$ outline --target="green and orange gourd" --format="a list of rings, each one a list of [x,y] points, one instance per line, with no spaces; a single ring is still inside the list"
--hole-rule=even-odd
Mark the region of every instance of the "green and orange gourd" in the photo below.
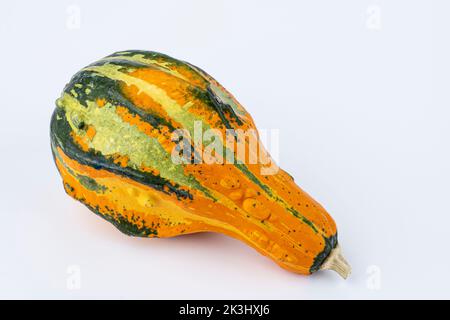
[[[229,147],[226,141],[217,142],[235,157],[235,162],[226,162],[219,154],[209,153],[215,162],[194,161],[174,162],[172,156],[179,142],[173,134],[179,130],[195,136],[195,123],[199,123],[203,131],[214,129],[218,137],[226,137],[229,129],[247,131],[256,129],[252,118],[230,93],[204,71],[190,64],[156,52],[140,51],[126,51],[112,54],[86,67],[73,76],[58,100],[51,122],[51,144],[52,152],[66,192],[128,235],[144,237],[169,237],[199,232],[218,232],[243,241],[287,270],[302,274],[310,274],[322,269],[333,269],[346,278],[351,269],[340,253],[335,222],[325,209],[295,184],[293,178],[280,168],[275,174],[263,174],[267,162],[248,163],[240,157],[235,147]],[[190,146],[194,154],[201,154],[209,147],[205,141]]]

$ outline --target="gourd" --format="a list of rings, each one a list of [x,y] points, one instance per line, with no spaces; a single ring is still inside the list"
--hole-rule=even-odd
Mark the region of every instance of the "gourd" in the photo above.
[[[198,67],[156,52],[140,51],[127,51],[112,54],[84,68],[73,76],[58,100],[51,121],[51,147],[53,156],[67,194],[86,205],[90,210],[111,223],[127,235],[145,237],[169,237],[199,232],[218,232],[243,241],[287,270],[302,274],[310,274],[322,269],[333,269],[345,278],[351,269],[340,253],[335,222],[322,206],[296,185],[293,178],[281,169],[266,175],[263,170],[275,164],[259,142],[259,150],[270,161],[253,163],[244,160],[234,145],[228,146],[229,131],[255,132],[256,127],[250,115],[218,82]],[[174,138],[174,133],[181,131],[193,137],[199,123],[201,133],[212,130],[219,146],[233,157],[235,161],[225,161],[225,156],[211,152],[208,161],[197,161],[196,156],[206,154],[208,141],[183,141],[188,145],[188,149],[180,149],[180,141]],[[177,163],[173,160],[174,151],[192,150],[193,157]],[[238,141],[249,149],[250,137],[231,136],[231,141]],[[253,133],[258,142],[258,133]]]

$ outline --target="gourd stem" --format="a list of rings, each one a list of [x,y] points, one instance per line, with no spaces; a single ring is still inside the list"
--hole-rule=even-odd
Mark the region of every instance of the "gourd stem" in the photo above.
[[[350,266],[344,258],[341,252],[339,245],[337,245],[331,252],[327,259],[325,260],[320,269],[323,270],[332,270],[336,272],[342,277],[346,279],[351,272],[351,268]]]

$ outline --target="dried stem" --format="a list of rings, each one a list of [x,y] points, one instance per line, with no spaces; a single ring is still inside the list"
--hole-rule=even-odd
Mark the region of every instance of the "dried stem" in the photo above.
[[[350,266],[344,258],[341,252],[339,245],[337,245],[331,252],[328,258],[325,260],[320,269],[323,270],[332,270],[336,272],[345,279],[346,279],[351,272],[351,268]]]

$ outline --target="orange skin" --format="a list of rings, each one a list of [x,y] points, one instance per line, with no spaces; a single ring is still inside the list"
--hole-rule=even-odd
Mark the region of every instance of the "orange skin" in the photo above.
[[[222,233],[247,243],[262,254],[268,256],[282,267],[290,271],[303,274],[309,274],[309,267],[317,254],[323,250],[323,243],[315,240],[316,236],[307,225],[297,223],[298,219],[276,204],[263,196],[262,190],[245,197],[245,190],[255,190],[253,183],[239,178],[239,190],[244,195],[233,201],[235,209],[202,197],[195,197],[197,190],[188,190],[194,194],[194,201],[179,201],[172,196],[160,192],[127,178],[115,175],[105,170],[99,170],[80,164],[69,158],[59,149],[59,154],[64,163],[57,159],[57,166],[64,180],[66,193],[92,207],[99,207],[98,211],[107,216],[112,211],[118,212],[139,227],[145,225],[158,225],[158,237],[171,237],[185,234],[208,231]],[[296,200],[291,203],[314,223],[323,227],[327,237],[337,233],[333,219],[322,220],[317,217],[329,217],[325,210],[307,194],[297,187],[290,176],[280,170],[279,174],[270,176],[268,183],[282,198]],[[230,194],[236,190],[222,186],[219,177],[230,176],[231,172],[238,177],[239,173],[232,165],[215,166],[205,165],[197,165],[194,170],[201,171],[200,180],[205,186],[222,194]],[[91,177],[109,190],[103,194],[87,189],[65,168],[67,167],[79,174]],[[252,198],[260,201],[266,209],[270,211],[270,215],[249,214],[243,207],[243,200]],[[142,194],[156,202],[153,208],[136,200]],[[222,226],[238,226],[239,233]],[[167,206],[169,202],[180,209],[175,212],[170,212],[175,208]],[[126,192],[130,187],[133,192]],[[178,221],[182,215],[182,221]]]
[[[247,175],[235,164],[219,164],[224,160],[215,155],[218,164],[183,164],[184,175],[194,177],[199,184],[210,193],[212,197],[195,188],[183,185],[179,189],[188,192],[193,197],[183,199],[165,189],[158,190],[124,175],[117,174],[107,170],[83,164],[68,155],[58,143],[54,143],[53,150],[57,167],[62,177],[66,192],[118,226],[124,221],[138,230],[136,235],[141,235],[141,230],[156,230],[144,235],[150,237],[169,237],[198,232],[218,232],[243,241],[287,270],[302,274],[309,274],[317,256],[323,252],[326,245],[325,239],[337,235],[335,222],[322,206],[296,185],[292,177],[281,169],[274,175],[263,175],[261,169],[267,166],[260,163],[246,164]],[[234,128],[243,130],[256,129],[253,120],[236,99],[215,80],[204,72],[184,63],[175,63],[162,57],[155,59],[151,67],[134,69],[124,72],[124,76],[142,80],[159,88],[177,105],[186,106],[184,112],[217,130],[225,137],[227,128],[218,113],[211,111],[210,102],[192,93],[191,89],[206,90],[212,86],[219,89],[238,109],[244,110],[239,116],[240,122],[226,113],[226,118]],[[125,77],[120,83],[120,93],[132,104],[141,111],[164,119],[174,128],[185,128],[184,117],[176,119],[170,116],[170,109],[137,84],[128,84]],[[125,106],[115,105],[115,113],[122,121],[155,140],[169,155],[176,145],[171,136],[171,131],[168,126],[162,125],[155,127]],[[99,130],[93,125],[87,125],[84,132],[71,129],[70,138],[79,151],[87,154],[92,151],[92,144]],[[132,165],[129,155],[115,153],[104,156],[116,166],[126,169]],[[92,98],[98,109],[104,109],[115,102],[107,96]],[[160,175],[159,169],[140,164],[137,171]],[[115,77],[115,73],[101,75],[105,77]],[[109,71],[98,66],[98,72]],[[252,152],[246,144],[247,154]],[[129,57],[138,60],[138,55]],[[78,94],[72,98],[81,99]]]

